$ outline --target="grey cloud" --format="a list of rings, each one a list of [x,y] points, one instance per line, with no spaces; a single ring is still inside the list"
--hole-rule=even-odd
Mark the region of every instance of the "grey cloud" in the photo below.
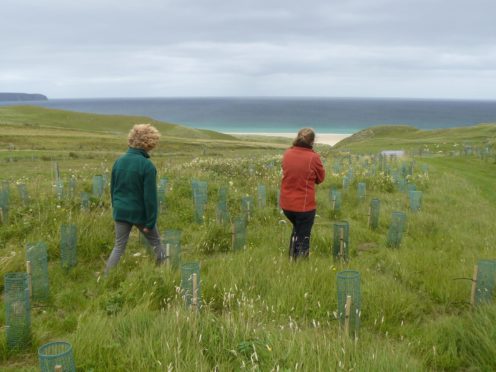
[[[492,18],[496,10],[496,4],[488,0],[481,0],[470,3],[458,0],[421,0],[411,1],[385,0],[310,1],[229,1],[145,1],[141,3],[134,1],[108,1],[100,3],[94,1],[74,2],[53,1],[49,2],[22,1],[18,2],[10,1],[2,10],[5,16],[0,28],[4,36],[7,32],[26,43],[57,44],[71,42],[84,45],[99,44],[166,44],[191,41],[286,42],[296,40],[320,40],[336,43],[348,42],[360,45],[372,43],[409,44],[477,44],[492,43],[495,31]]]
[[[3,0],[0,17],[0,90],[38,90],[55,96],[178,95],[256,95],[260,94],[293,95],[393,95],[413,96],[424,90],[437,95],[463,95],[473,91],[480,96],[494,96],[486,86],[496,83],[496,48],[494,41],[496,34],[493,17],[496,12],[496,3],[486,0],[469,2],[458,0],[388,0],[266,1],[150,0],[141,2],[126,0],[68,2],[59,0]],[[480,91],[461,87],[473,87],[479,83]]]

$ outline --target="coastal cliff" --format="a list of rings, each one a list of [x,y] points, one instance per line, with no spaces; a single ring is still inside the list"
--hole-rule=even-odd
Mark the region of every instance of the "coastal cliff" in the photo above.
[[[15,93],[1,93],[0,91],[0,102],[3,101],[45,101],[49,99],[44,95],[40,94]]]

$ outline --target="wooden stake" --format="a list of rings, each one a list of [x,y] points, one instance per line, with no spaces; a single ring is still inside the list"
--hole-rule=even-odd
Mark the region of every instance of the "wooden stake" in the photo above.
[[[192,288],[193,292],[192,301],[192,305],[195,309],[196,311],[198,304],[198,295],[197,275],[198,274],[194,273],[192,275]]]
[[[169,266],[170,263],[170,259],[171,261],[170,254],[170,245],[171,244],[167,243],[165,249],[166,247],[166,253],[165,251],[166,257],[166,261]]]
[[[232,248],[234,251],[235,247],[235,236],[236,238],[235,231],[235,225],[233,222],[232,227]]]
[[[4,220],[3,217],[3,210],[4,209],[0,208],[0,225],[3,225]]]
[[[341,227],[340,230],[340,250],[339,254],[342,259],[344,256],[344,227]]]
[[[471,297],[470,302],[472,306],[475,306],[476,293],[478,274],[478,265],[475,265],[474,268],[473,276],[472,280]]]
[[[31,261],[26,261],[26,269],[28,276],[28,284],[30,298],[32,295],[32,268]]]
[[[333,196],[332,201],[332,210],[335,211],[336,200],[336,196]]]
[[[369,206],[368,215],[368,225],[370,229],[371,227],[371,216],[372,208],[373,207]]]
[[[57,365],[54,367],[54,371],[57,372],[63,372],[63,367],[61,365]]]
[[[352,299],[351,295],[347,295],[346,299],[345,310],[345,326],[344,324],[345,331],[345,335],[349,337],[350,321],[351,307],[352,303]]]

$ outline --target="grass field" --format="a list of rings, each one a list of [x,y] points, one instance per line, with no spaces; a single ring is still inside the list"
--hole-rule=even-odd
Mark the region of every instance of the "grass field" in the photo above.
[[[5,273],[25,270],[25,249],[28,242],[44,241],[48,245],[50,294],[48,303],[33,302],[31,312],[32,345],[13,354],[8,351],[5,338],[5,311],[0,312],[0,369],[5,371],[38,370],[37,347],[54,340],[67,340],[73,345],[77,369],[88,371],[208,371],[212,370],[311,371],[321,370],[364,371],[496,371],[496,304],[470,307],[472,269],[479,259],[496,259],[496,165],[494,151],[496,124],[426,133],[405,127],[372,128],[344,141],[334,148],[318,147],[327,171],[327,180],[318,187],[318,214],[312,236],[310,260],[292,263],[287,258],[290,229],[277,207],[276,194],[280,180],[280,159],[287,144],[229,138],[209,132],[192,134],[185,128],[162,124],[163,142],[151,156],[161,177],[168,177],[166,200],[159,218],[158,228],[182,230],[182,262],[199,261],[201,266],[201,310],[197,313],[185,307],[180,290],[180,272],[168,266],[157,267],[134,231],[124,258],[107,279],[101,274],[113,244],[113,224],[107,187],[102,201],[93,198],[90,210],[81,210],[80,192],[91,192],[93,175],[108,174],[116,157],[126,149],[126,133],[131,123],[151,120],[143,118],[107,117],[24,107],[0,108],[0,178],[9,181],[10,198],[8,222],[0,226],[0,282],[3,291]],[[267,207],[253,209],[247,227],[247,244],[244,250],[231,250],[231,226],[216,222],[216,206],[219,188],[227,186],[230,218],[241,215],[241,197],[251,194],[256,202],[259,183],[267,187]],[[348,268],[361,273],[361,308],[358,340],[346,336],[337,319],[337,273]],[[60,262],[60,224],[75,223],[78,229],[77,266],[69,270],[63,269]],[[350,226],[350,261],[334,261],[331,252],[334,221],[347,220]],[[399,249],[386,247],[386,239],[392,211],[404,211],[407,216],[406,230]],[[204,224],[195,224],[191,185],[193,179],[209,182]],[[403,178],[423,192],[421,212],[410,212],[407,193],[400,191],[394,179],[413,164],[413,173]],[[393,160],[381,169],[375,154],[381,149],[404,149],[416,156]],[[67,191],[71,178],[76,186],[73,198],[56,199],[54,172],[55,161]],[[368,228],[368,208],[371,197],[381,199],[379,228],[373,231]],[[328,195],[332,187],[343,192],[341,211],[334,212]],[[357,182],[366,182],[367,194],[363,202],[357,197]],[[17,189],[22,182],[27,187],[29,202],[24,204]],[[352,168],[354,173],[348,190],[343,190],[343,179]]]

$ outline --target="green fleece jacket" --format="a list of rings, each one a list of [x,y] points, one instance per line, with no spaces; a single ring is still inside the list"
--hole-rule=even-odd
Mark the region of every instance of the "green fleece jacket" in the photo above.
[[[128,151],[115,162],[112,170],[111,183],[111,195],[113,211],[113,220],[120,221],[144,226],[150,229],[154,228],[156,224],[158,212],[156,177],[157,172],[155,167],[151,161],[147,152],[142,149],[133,148],[129,148]]]

